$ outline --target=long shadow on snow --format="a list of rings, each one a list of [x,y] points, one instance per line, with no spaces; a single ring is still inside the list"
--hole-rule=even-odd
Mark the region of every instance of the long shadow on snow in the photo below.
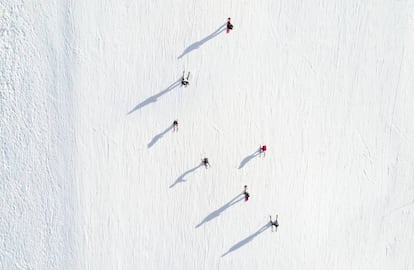
[[[187,181],[183,178],[187,175],[193,172],[202,166],[203,164],[200,163],[199,165],[185,172],[177,178],[175,182],[168,187],[171,188],[175,186],[176,184],[181,183]]]
[[[162,132],[153,137],[153,139],[149,142],[151,143],[148,143],[147,147],[150,148],[160,139],[168,132],[172,129],[173,126],[172,125],[170,126]]]
[[[260,154],[260,149],[258,150],[244,158],[241,162],[238,168],[239,169],[243,168],[249,161],[255,157]]]
[[[180,83],[181,79],[179,79],[173,83],[165,89],[157,94],[150,97],[143,101],[137,105],[130,111],[129,110],[128,114],[134,113],[133,112],[142,108],[152,103],[155,103],[158,99],[158,98],[167,93],[171,91],[175,88],[180,85]]]
[[[251,241],[257,236],[266,230],[271,226],[269,222],[268,222],[257,231],[246,238],[240,241],[231,247],[228,251],[224,253],[221,257],[223,257],[232,252],[236,250],[245,245]]]
[[[219,28],[209,35],[201,40],[195,42],[186,48],[178,58],[179,59],[180,59],[185,55],[196,49],[197,49],[201,46],[206,42],[217,36],[225,30],[226,23],[222,25]]]
[[[204,218],[196,227],[197,228],[204,224],[204,223],[208,222],[217,217],[228,208],[239,202],[243,200],[242,193],[239,193],[232,199],[224,205],[218,209],[214,211]]]

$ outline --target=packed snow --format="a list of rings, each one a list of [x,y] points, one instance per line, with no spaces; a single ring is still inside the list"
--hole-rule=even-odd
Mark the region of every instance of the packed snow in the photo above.
[[[0,144],[0,269],[360,269],[414,269],[414,27],[414,3],[410,1],[368,0],[298,0],[234,1],[88,0],[1,0],[0,5]],[[190,74],[188,87],[181,86],[182,73]],[[269,223],[277,214],[280,227],[275,230]],[[226,33],[228,16],[235,27]],[[200,161],[207,156],[210,166],[206,169]],[[267,145],[266,154],[258,152],[260,145]],[[250,197],[245,201],[243,191],[245,184]],[[171,123],[178,120],[178,131]]]

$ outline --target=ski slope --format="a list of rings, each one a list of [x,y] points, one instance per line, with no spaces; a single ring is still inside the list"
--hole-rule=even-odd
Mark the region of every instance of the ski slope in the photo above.
[[[107,0],[73,1],[5,1],[0,4],[0,108],[1,112],[0,269],[356,269],[414,269],[414,105],[414,5],[411,1],[359,0],[177,1],[146,0],[138,1]],[[181,87],[179,81],[184,70],[191,73],[189,87]],[[270,232],[269,217],[278,214],[278,232]],[[234,28],[228,35],[224,29],[227,17],[231,17]],[[254,153],[265,143],[268,149],[264,158]],[[212,166],[207,170],[199,163],[207,156]],[[251,198],[245,203],[242,194],[245,184]],[[179,121],[178,132],[172,132],[172,121]]]

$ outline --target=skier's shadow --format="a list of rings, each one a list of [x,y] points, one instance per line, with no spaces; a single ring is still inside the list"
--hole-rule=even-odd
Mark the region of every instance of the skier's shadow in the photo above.
[[[245,245],[251,241],[257,236],[262,233],[266,230],[271,226],[269,222],[266,223],[266,224],[262,226],[259,230],[242,240],[232,246],[228,251],[224,253],[221,257],[223,257],[236,250]]]
[[[236,196],[224,205],[218,209],[214,211],[204,218],[199,224],[194,227],[197,228],[204,224],[204,223],[208,222],[217,217],[228,208],[239,202],[243,200],[243,195],[242,197],[243,192],[236,195]]]
[[[243,168],[249,161],[260,154],[260,149],[257,150],[253,153],[245,157],[241,162],[238,168],[239,169]]]
[[[158,99],[158,98],[167,93],[171,91],[175,88],[180,85],[181,79],[179,79],[173,83],[165,89],[157,94],[150,97],[143,101],[137,105],[130,111],[129,110],[128,114],[134,113],[133,112],[142,108],[152,103],[155,103]]]
[[[219,28],[209,35],[201,40],[195,42],[186,48],[186,49],[182,52],[183,53],[176,58],[181,59],[183,56],[200,47],[205,43],[213,38],[217,36],[224,31],[225,31],[226,27],[226,23],[222,25]]]
[[[150,148],[159,140],[168,132],[174,127],[172,125],[170,126],[166,129],[152,138],[152,140],[148,143],[147,147]]]
[[[187,175],[193,172],[202,166],[204,165],[201,162],[200,164],[193,168],[185,172],[177,178],[175,182],[168,187],[171,188],[175,186],[176,184],[185,182],[186,181],[185,178]]]

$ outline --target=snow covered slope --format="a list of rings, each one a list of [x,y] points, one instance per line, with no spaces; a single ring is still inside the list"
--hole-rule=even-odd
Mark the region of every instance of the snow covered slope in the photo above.
[[[72,70],[70,53],[71,37],[68,9],[64,1],[16,1],[2,0],[0,4],[0,110],[1,114],[0,137],[1,150],[0,159],[0,269],[75,269],[78,261],[76,253],[77,247],[76,239],[77,223],[75,201],[78,192],[74,188],[75,177],[73,160],[75,148],[72,114],[72,85],[71,74]]]
[[[15,38],[8,37],[8,28],[2,27],[1,45],[14,49],[2,51],[2,126],[1,239],[0,260],[5,269],[372,269],[414,269],[414,229],[414,93],[414,4],[409,1],[350,0],[228,1],[153,1],[92,0],[88,1],[52,1],[23,3],[18,7],[10,1],[6,3],[1,23],[15,29]],[[184,70],[191,72],[189,88],[180,87],[178,81]],[[277,215],[280,225],[277,233],[271,233],[268,215]],[[269,147],[265,158],[254,154],[261,143]],[[224,25],[230,15],[235,29],[226,35]],[[241,195],[244,185],[248,185],[251,200],[244,202]],[[209,157],[211,167],[207,170],[199,164],[202,157]],[[173,119],[179,120],[179,132],[173,133],[171,127]]]

